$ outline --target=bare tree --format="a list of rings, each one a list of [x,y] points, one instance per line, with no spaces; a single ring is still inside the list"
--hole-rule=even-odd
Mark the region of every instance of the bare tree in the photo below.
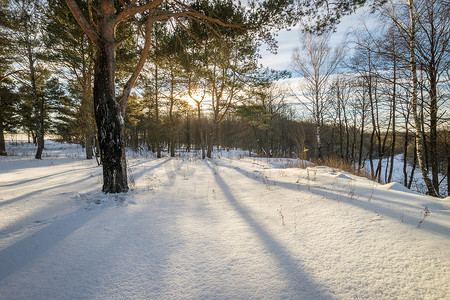
[[[387,15],[403,34],[408,43],[411,90],[411,107],[415,130],[415,136],[417,157],[418,163],[421,173],[429,194],[433,196],[439,196],[439,192],[438,188],[429,177],[429,171],[425,160],[426,154],[426,149],[425,134],[423,120],[423,112],[418,97],[418,88],[419,84],[417,71],[418,67],[417,58],[417,42],[418,20],[425,11],[424,0],[408,0],[396,1],[390,0],[388,4],[384,7],[384,13]]]
[[[334,111],[336,114],[338,125],[339,154],[341,159],[350,160],[349,154],[350,144],[350,127],[348,115],[349,103],[352,91],[352,87],[351,82],[349,77],[342,74],[338,74],[334,79],[331,88],[331,92],[334,97]]]
[[[437,146],[439,115],[438,110],[441,103],[438,103],[438,86],[441,76],[450,66],[450,53],[449,49],[450,37],[450,3],[439,0],[426,0],[421,3],[420,15],[417,15],[417,40],[416,45],[419,67],[425,72],[427,81],[427,90],[429,95],[428,104],[429,109],[430,145],[430,157],[433,187],[438,191],[439,183],[439,156],[437,152]]]
[[[188,94],[190,98],[195,102],[196,106],[197,119],[196,130],[196,134],[199,141],[202,155],[202,159],[206,159],[206,154],[204,132],[202,129],[202,112],[201,107],[206,95],[206,85],[203,81],[203,88],[199,88],[202,84],[202,80],[198,80],[194,84],[192,78],[193,74],[190,72],[188,79]]]
[[[303,82],[300,88],[303,94],[303,98],[298,100],[311,112],[315,126],[315,138],[316,136],[315,153],[316,159],[323,160],[322,145],[322,134],[323,118],[325,110],[329,106],[330,98],[328,93],[330,82],[330,76],[334,73],[344,57],[344,47],[331,48],[329,45],[330,32],[319,36],[311,33],[304,33],[302,40],[302,49],[296,49],[292,57],[295,71],[303,78]]]

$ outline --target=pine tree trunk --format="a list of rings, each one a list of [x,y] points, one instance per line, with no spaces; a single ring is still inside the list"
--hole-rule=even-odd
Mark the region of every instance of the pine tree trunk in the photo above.
[[[94,137],[95,135],[93,126],[92,121],[93,108],[92,101],[91,70],[89,67],[86,77],[87,77],[83,83],[83,92],[81,100],[82,118],[83,118],[82,123],[83,128],[82,129],[84,140],[85,145],[86,159],[93,159]]]
[[[0,112],[0,156],[7,156],[6,148],[5,143],[4,133],[3,130],[4,130],[3,125],[3,119],[2,112]],[[1,99],[0,101],[1,103]]]
[[[29,66],[30,76],[30,80],[32,91],[34,116],[35,120],[35,128],[36,136],[37,150],[35,155],[35,159],[41,159],[44,146],[44,138],[43,125],[42,127],[43,119],[42,121],[43,116],[41,115],[42,111],[36,84],[35,66],[34,65],[35,61],[31,47],[31,41],[29,40],[28,23],[25,23],[25,34],[27,51],[27,55]]]
[[[185,130],[186,136],[186,152],[190,152],[191,146],[191,135],[190,130],[191,126],[190,125],[190,121],[189,114],[187,114],[186,117],[186,132]]]
[[[159,105],[158,92],[159,94],[158,85],[158,67],[159,66],[155,65],[155,108],[156,128],[156,137],[155,142],[156,144],[157,158],[161,158],[161,154],[160,135],[160,126],[159,109]]]
[[[208,158],[212,158],[212,153],[215,139],[216,135],[217,128],[217,124],[213,123],[215,124],[212,124],[212,128],[209,130],[207,144],[207,151],[206,155]]]
[[[92,135],[88,132],[85,139],[85,145],[86,159],[92,159],[93,157],[93,140]]]
[[[205,145],[204,136],[202,128],[201,109],[201,104],[199,101],[197,104],[197,121],[198,119],[197,126],[197,131],[200,143],[202,156],[202,159],[205,159],[206,155],[205,149]]]
[[[124,123],[120,107],[115,98],[114,76],[115,70],[114,20],[111,21],[106,17],[99,20],[99,30],[103,31],[105,39],[101,41],[97,47],[97,59],[95,65],[94,90],[94,99],[95,115],[97,126],[101,160],[103,168],[103,187],[102,191],[106,193],[118,193],[128,191],[125,152],[125,147],[123,139]]]
[[[173,114],[174,104],[175,104],[174,93],[175,83],[174,72],[172,68],[171,71],[170,92],[169,117],[169,141],[170,155],[171,157],[175,157],[175,122]]]
[[[170,157],[175,157],[175,143],[174,132],[173,128],[171,128],[171,132],[170,143],[169,142],[170,146]]]
[[[211,158],[212,158],[213,142],[213,136],[212,131],[209,135],[207,150],[206,157]]]

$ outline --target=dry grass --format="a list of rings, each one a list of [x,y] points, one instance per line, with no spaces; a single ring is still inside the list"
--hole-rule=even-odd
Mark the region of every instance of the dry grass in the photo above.
[[[371,180],[376,180],[372,177],[370,172],[364,169],[357,169],[356,165],[355,164],[348,161],[339,157],[335,156],[336,157],[327,157],[321,160],[311,160],[311,162],[315,165],[323,165],[332,168],[338,169],[358,176],[365,177]]]

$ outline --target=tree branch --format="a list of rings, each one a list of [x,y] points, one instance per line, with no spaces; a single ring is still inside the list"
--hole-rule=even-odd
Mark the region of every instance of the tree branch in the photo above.
[[[152,32],[154,20],[150,15],[146,23],[145,42],[144,47],[141,53],[139,61],[134,70],[131,76],[127,82],[123,90],[121,98],[121,107],[122,115],[124,115],[128,101],[131,90],[139,75],[145,63],[149,53],[151,46],[151,42]]]
[[[93,18],[92,5],[92,0],[88,0],[88,9],[90,21],[91,25],[95,27],[96,25]]]
[[[137,6],[135,5],[131,5],[126,9],[122,12],[117,15],[116,22],[115,21],[116,26],[121,22],[137,14],[138,13],[144,12],[152,9],[156,7],[161,4],[164,0],[155,0],[151,2],[144,5]],[[134,0],[131,4],[132,4],[136,3],[135,2]]]
[[[16,74],[14,73],[18,73],[26,70],[22,70],[22,69],[20,70],[16,70],[9,73],[8,73],[1,78],[0,79],[0,83],[4,80],[11,75]]]
[[[93,29],[89,22],[86,19],[82,13],[80,9],[76,3],[75,0],[64,0],[75,18],[80,26],[89,38],[94,44],[98,45],[99,41],[99,37],[97,32]]]

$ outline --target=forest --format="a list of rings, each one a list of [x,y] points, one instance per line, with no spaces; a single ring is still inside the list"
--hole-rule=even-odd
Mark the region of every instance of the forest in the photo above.
[[[450,0],[181,0],[0,0],[0,299],[306,299],[450,299],[450,50]],[[291,67],[287,68],[274,58],[281,56]],[[289,42],[284,38],[287,31],[296,36]],[[268,51],[273,61],[264,60]]]
[[[393,172],[401,173],[403,186],[437,197],[450,195],[450,125],[449,121],[450,73],[450,1],[433,0],[311,1],[259,1],[203,0],[187,1],[165,0],[144,1],[138,0],[0,0],[0,156],[8,155],[5,145],[5,133],[26,133],[30,142],[36,145],[36,159],[42,159],[46,137],[55,137],[64,142],[82,144],[88,159],[96,159],[103,168],[103,193],[116,193],[128,190],[125,147],[137,151],[153,151],[158,158],[196,150],[202,158],[212,158],[214,149],[242,149],[252,156],[271,157],[293,157],[343,169],[385,183],[393,182]],[[300,47],[292,53],[293,72],[271,70],[259,65],[260,48],[267,47],[276,53],[276,32],[301,23]],[[348,43],[330,43],[334,27],[342,16],[352,13],[364,4],[372,10],[371,19],[375,27],[363,23],[348,34]],[[420,170],[422,182],[416,182],[414,175]]]

